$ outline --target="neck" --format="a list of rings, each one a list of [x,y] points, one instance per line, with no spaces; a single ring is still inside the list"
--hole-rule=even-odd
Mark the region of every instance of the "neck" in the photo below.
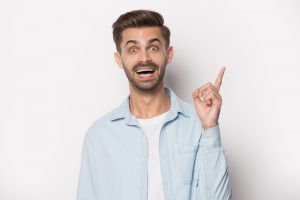
[[[141,91],[134,88],[130,85],[130,97],[129,101],[131,113],[137,118],[143,119],[147,118],[151,118],[163,113],[169,110],[171,105],[170,98],[166,93],[163,84],[162,84],[154,90],[152,91]]]

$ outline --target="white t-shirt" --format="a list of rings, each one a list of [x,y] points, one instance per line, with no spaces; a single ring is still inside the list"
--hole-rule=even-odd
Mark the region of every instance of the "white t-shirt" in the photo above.
[[[165,118],[168,112],[166,112],[152,118],[144,119],[137,119],[139,122],[146,135],[148,142],[148,196],[148,200],[164,200],[163,190],[162,185],[162,180],[160,167],[159,144],[160,131],[163,124]]]

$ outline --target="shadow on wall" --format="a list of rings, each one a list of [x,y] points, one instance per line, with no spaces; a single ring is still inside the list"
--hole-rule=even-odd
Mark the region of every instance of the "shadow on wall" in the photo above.
[[[183,59],[179,58],[176,58],[176,60],[173,60],[172,63],[167,66],[165,77],[165,85],[171,88],[178,96],[184,100],[192,103],[192,94],[196,88],[202,86],[199,84],[204,83],[203,73],[201,73],[201,66],[196,67],[191,65],[191,64]],[[194,72],[197,71],[197,74]]]

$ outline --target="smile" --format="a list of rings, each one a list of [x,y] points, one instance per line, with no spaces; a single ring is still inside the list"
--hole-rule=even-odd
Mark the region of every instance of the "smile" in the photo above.
[[[151,68],[141,68],[137,70],[136,69],[136,73],[140,75],[147,74],[153,74],[155,71],[155,69]]]

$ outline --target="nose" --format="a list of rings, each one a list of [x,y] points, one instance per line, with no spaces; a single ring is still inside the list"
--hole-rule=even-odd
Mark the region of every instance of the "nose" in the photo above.
[[[148,51],[144,49],[140,51],[139,61],[142,62],[147,62],[151,61],[151,58]]]

